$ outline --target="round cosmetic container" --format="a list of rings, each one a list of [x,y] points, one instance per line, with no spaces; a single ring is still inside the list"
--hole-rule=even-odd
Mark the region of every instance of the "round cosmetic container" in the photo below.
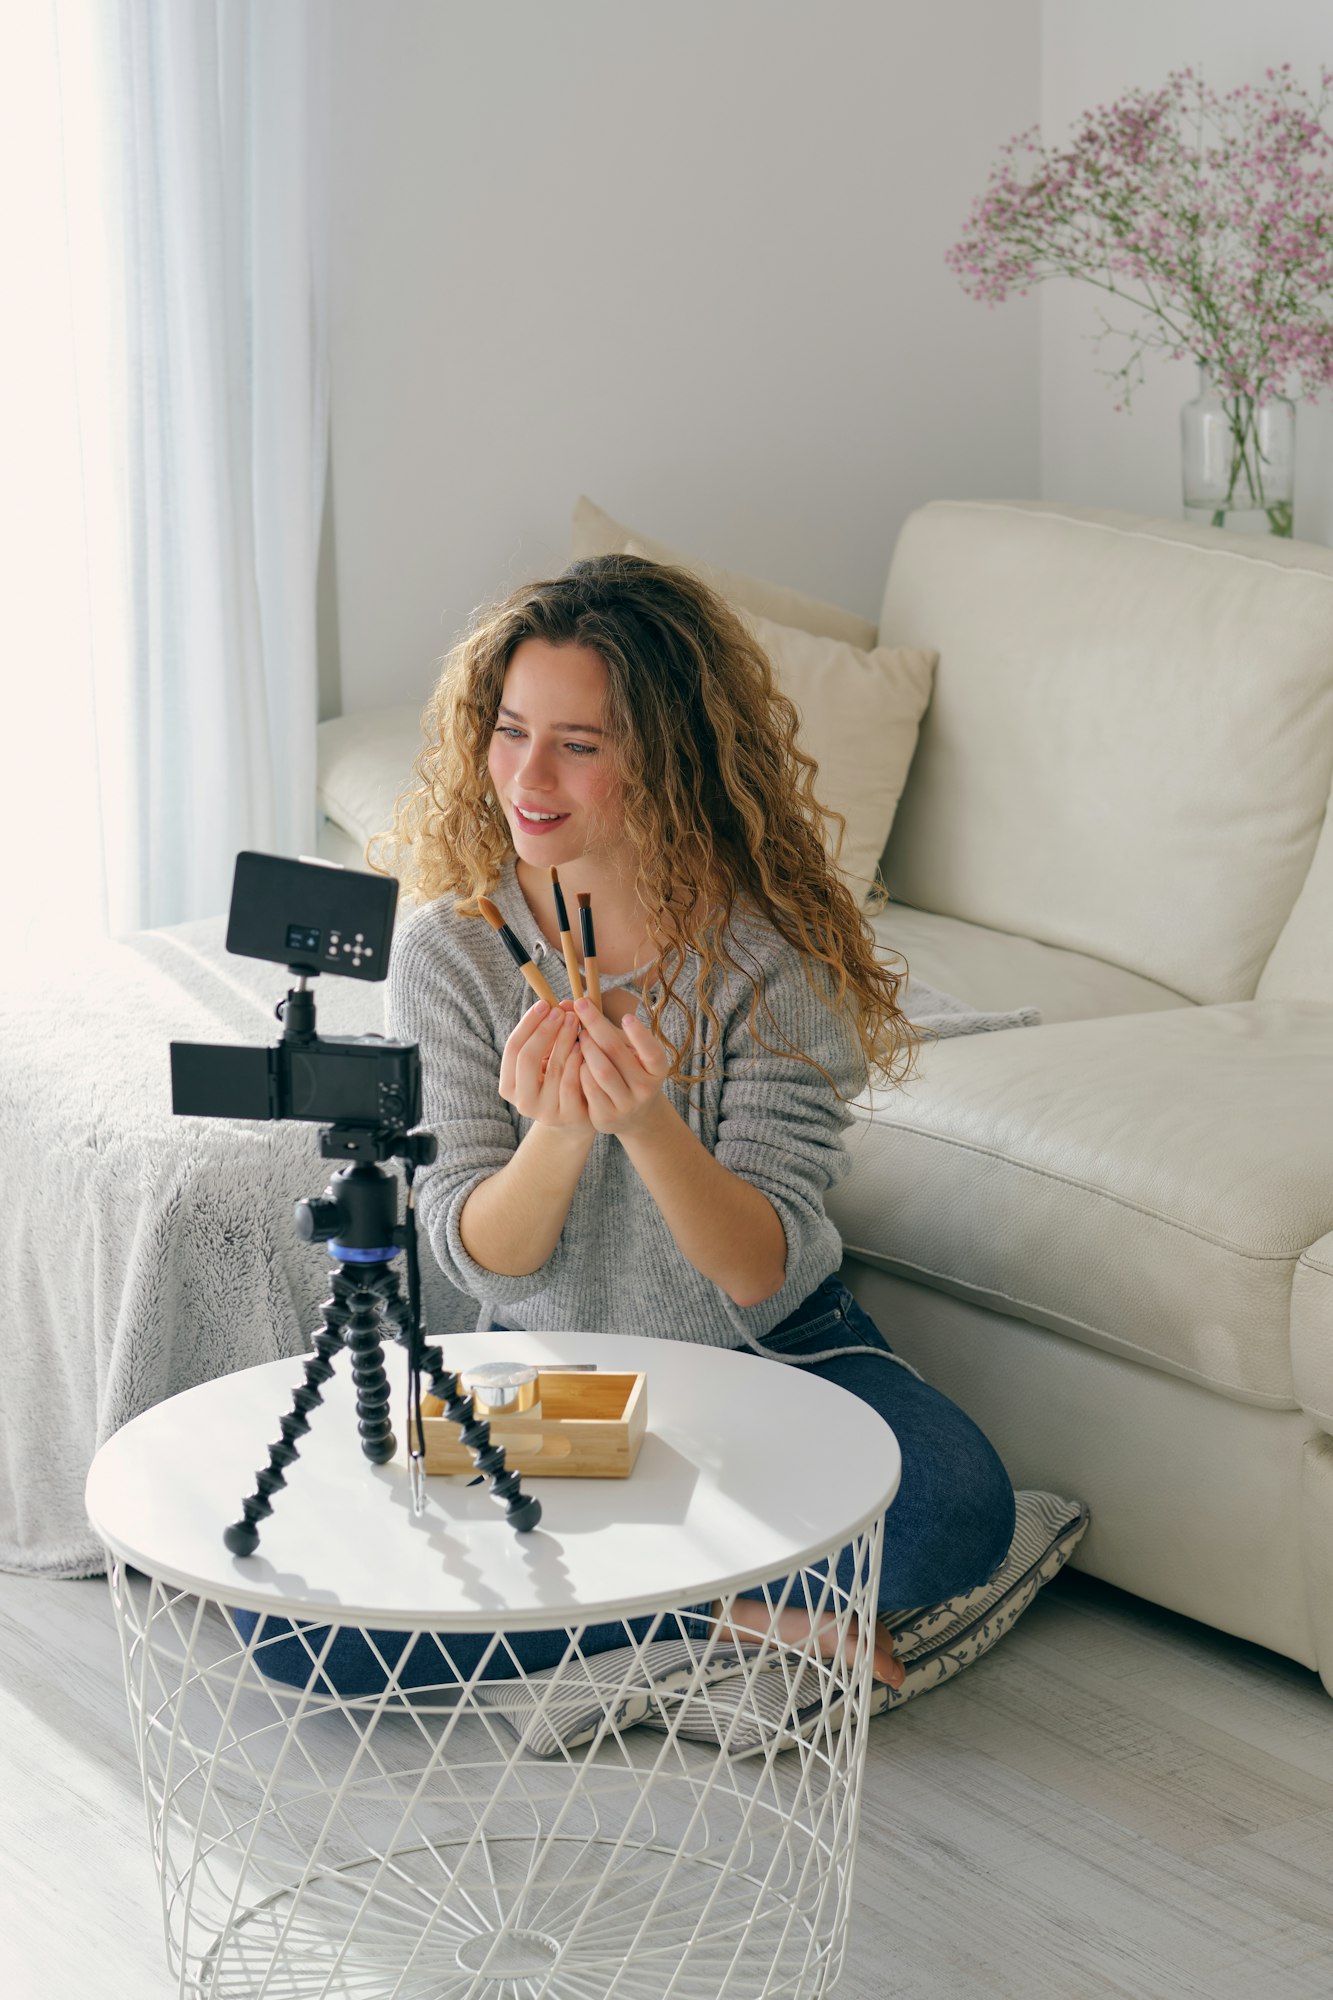
[[[476,1366],[465,1371],[461,1380],[473,1398],[478,1416],[490,1420],[520,1415],[533,1418],[541,1418],[541,1406],[538,1400],[538,1369],[525,1364],[496,1362]]]

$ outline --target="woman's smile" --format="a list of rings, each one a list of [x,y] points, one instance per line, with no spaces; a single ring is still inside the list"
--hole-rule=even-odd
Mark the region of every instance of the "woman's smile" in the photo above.
[[[511,801],[514,815],[523,831],[538,836],[550,833],[569,819],[570,814],[566,812],[539,811],[522,807],[515,801]]]

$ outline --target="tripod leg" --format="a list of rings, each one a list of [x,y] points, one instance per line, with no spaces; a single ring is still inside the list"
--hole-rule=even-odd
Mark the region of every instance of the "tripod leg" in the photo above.
[[[334,1280],[334,1290],[346,1298],[352,1310],[343,1327],[343,1342],[351,1358],[362,1453],[374,1463],[385,1463],[394,1456],[397,1446],[389,1415],[390,1394],[382,1343],[381,1301],[386,1276],[397,1282],[389,1264],[376,1262],[352,1267],[343,1265]],[[346,1276],[350,1268],[355,1270],[355,1277]]]
[[[541,1504],[536,1498],[522,1493],[519,1472],[506,1466],[504,1448],[491,1441],[489,1423],[477,1417],[472,1397],[463,1391],[457,1375],[445,1369],[439,1346],[424,1343],[420,1350],[420,1367],[429,1379],[431,1392],[444,1402],[446,1417],[461,1426],[461,1442],[472,1453],[477,1469],[488,1479],[491,1496],[505,1506],[507,1522],[520,1534],[534,1530],[541,1518]],[[402,1295],[397,1273],[388,1265],[374,1283],[383,1301],[383,1314],[394,1324],[396,1340],[408,1346],[411,1309]]]
[[[293,1390],[292,1411],[280,1421],[281,1437],[268,1447],[269,1464],[256,1475],[255,1493],[243,1502],[242,1518],[224,1531],[224,1543],[235,1556],[253,1555],[260,1539],[257,1523],[272,1513],[272,1494],[286,1484],[286,1470],[298,1455],[297,1440],[309,1431],[309,1411],[323,1400],[322,1387],[333,1374],[333,1358],[344,1346],[351,1356],[362,1450],[374,1463],[388,1462],[397,1449],[389,1418],[389,1390],[381,1338],[380,1273],[394,1277],[388,1264],[376,1262],[365,1266],[340,1264],[331,1277],[333,1296],[320,1306],[325,1327],[311,1338],[315,1352],[305,1359],[305,1383]]]
[[[298,1455],[297,1439],[309,1432],[309,1411],[323,1401],[322,1387],[332,1375],[334,1358],[344,1342],[338,1323],[351,1315],[337,1297],[323,1304],[325,1327],[312,1335],[313,1352],[304,1361],[305,1381],[292,1392],[292,1410],[280,1420],[280,1438],[268,1446],[268,1464],[256,1474],[255,1492],[243,1502],[242,1518],[224,1530],[224,1544],[237,1557],[254,1554],[259,1540],[258,1522],[272,1513],[271,1495],[286,1484],[286,1469]]]

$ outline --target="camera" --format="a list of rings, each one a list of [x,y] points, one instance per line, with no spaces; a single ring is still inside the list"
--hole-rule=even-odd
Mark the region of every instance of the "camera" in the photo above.
[[[456,1375],[444,1367],[442,1350],[422,1337],[413,1176],[437,1157],[434,1135],[410,1130],[422,1115],[419,1048],[372,1034],[320,1037],[308,981],[322,972],[379,982],[387,975],[398,887],[394,879],[317,862],[243,852],[237,856],[226,943],[230,952],[284,965],[298,981],[275,1010],[284,1027],[280,1042],[266,1049],[176,1042],[170,1044],[173,1112],[193,1116],[318,1122],[320,1156],[345,1160],[319,1198],[295,1203],[295,1232],[306,1243],[324,1243],[339,1265],[300,1385],[239,1518],[224,1530],[224,1545],[238,1558],[254,1554],[275,1493],[283,1488],[340,1350],[350,1353],[362,1452],[379,1465],[396,1454],[381,1333],[385,1322],[408,1354],[411,1497],[415,1516],[425,1510],[425,1443],[421,1398],[423,1376],[438,1397],[515,1532],[529,1533],[541,1519],[540,1503],[522,1493],[520,1480]],[[397,1180],[379,1164],[392,1157],[403,1161],[409,1192],[405,1223],[397,1222]],[[407,1255],[408,1295],[404,1301],[391,1263],[401,1249]]]
[[[324,1156],[383,1160],[422,1115],[419,1049],[378,1035],[322,1036],[316,1032],[314,1001],[306,982],[321,972],[380,982],[387,976],[398,889],[395,879],[318,863],[243,851],[237,858],[226,940],[227,951],[280,964],[298,977],[299,984],[275,1010],[283,1023],[282,1039],[266,1048],[175,1042],[171,1044],[172,1107],[175,1114],[260,1120],[303,1120],[333,1127],[320,1141]]]

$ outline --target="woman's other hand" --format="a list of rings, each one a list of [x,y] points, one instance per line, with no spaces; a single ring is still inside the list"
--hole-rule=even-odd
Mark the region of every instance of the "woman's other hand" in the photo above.
[[[622,1135],[644,1126],[656,1114],[663,1101],[661,1088],[671,1068],[671,1055],[635,1014],[626,1014],[622,1027],[615,1024],[585,997],[573,1009],[580,1025],[581,1088],[591,1122],[597,1131]]]
[[[582,1059],[578,1039],[579,1021],[570,1006],[553,1007],[540,1000],[526,1011],[506,1042],[501,1059],[499,1094],[525,1118],[550,1128],[589,1128],[589,1111],[581,1084]]]

